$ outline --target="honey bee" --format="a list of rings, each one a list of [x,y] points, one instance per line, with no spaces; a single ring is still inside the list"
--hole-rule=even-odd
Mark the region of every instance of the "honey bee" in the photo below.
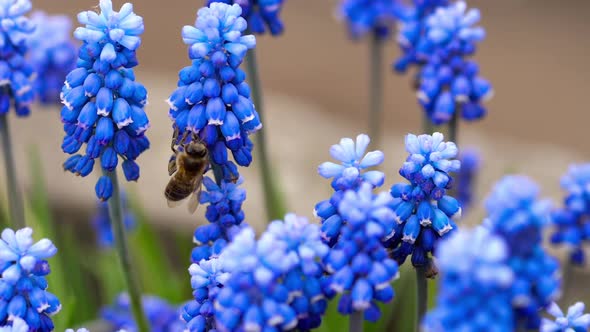
[[[206,145],[194,134],[189,143],[185,142],[188,135],[188,131],[183,135],[182,139],[178,142],[178,128],[175,128],[171,146],[173,154],[169,162],[168,169],[169,173],[172,177],[166,187],[165,194],[169,207],[174,207],[190,196],[188,206],[189,212],[194,213],[198,206],[203,176],[209,165],[209,157]]]

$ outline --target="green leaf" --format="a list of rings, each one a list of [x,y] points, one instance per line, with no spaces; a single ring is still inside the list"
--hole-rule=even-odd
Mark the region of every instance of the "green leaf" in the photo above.
[[[409,332],[416,331],[416,284],[415,271],[411,264],[404,264],[400,269],[400,278],[394,281],[393,285],[396,295],[390,308],[392,310],[388,313],[384,312],[382,320],[388,321],[386,327],[383,331],[393,332],[398,331]]]

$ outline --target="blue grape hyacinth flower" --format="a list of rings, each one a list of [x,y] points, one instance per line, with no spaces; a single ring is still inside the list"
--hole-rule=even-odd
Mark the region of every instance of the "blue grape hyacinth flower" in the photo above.
[[[28,49],[26,43],[35,29],[35,25],[25,16],[31,9],[33,4],[28,0],[5,0],[0,3],[0,17],[2,24],[0,27],[0,115],[8,113],[11,102],[14,103],[16,113],[18,117],[28,116],[30,113],[30,106],[34,99],[35,94],[33,89],[34,71],[30,63],[26,59]]]
[[[154,296],[142,296],[142,306],[152,332],[181,332],[185,330],[185,325],[179,317],[180,317],[178,308],[174,307],[164,300]],[[111,306],[101,309],[101,318],[108,322],[115,331],[137,332],[138,330],[132,313],[130,300],[128,294],[120,294]]]
[[[194,26],[185,26],[182,31],[183,42],[189,46],[189,56],[193,61],[191,66],[186,67],[179,72],[178,86],[167,101],[170,107],[169,115],[179,133],[178,143],[195,138],[202,140],[207,146],[214,163],[223,167],[228,163],[228,148],[236,162],[239,166],[248,166],[252,160],[251,152],[253,145],[248,136],[263,127],[250,97],[250,89],[246,81],[246,74],[239,67],[248,50],[256,46],[255,36],[243,34],[247,28],[247,21],[241,16],[242,10],[238,4],[230,5],[213,1],[209,6],[200,9]]]
[[[476,9],[467,10],[465,2],[459,1],[445,6],[439,6],[429,15],[421,18],[422,22],[418,24],[408,23],[398,38],[405,53],[395,66],[398,71],[404,72],[410,64],[417,64],[420,68],[416,77],[417,95],[420,103],[432,122],[437,125],[446,123],[452,119],[455,114],[466,120],[476,120],[482,118],[488,112],[482,104],[494,94],[491,84],[479,75],[479,67],[476,62],[467,59],[475,53],[477,43],[481,42],[485,37],[485,30],[476,25],[480,18],[480,12]]]
[[[191,286],[193,290],[194,301],[190,301],[182,308],[182,319],[187,323],[186,327],[188,331],[193,332],[213,331],[215,327],[214,318],[215,311],[214,304],[216,297],[220,290],[230,277],[229,273],[223,271],[221,264],[217,258],[212,258],[207,260],[204,259],[197,263],[193,263],[189,268],[189,272],[191,276]]]
[[[390,206],[393,210],[396,223],[393,234],[386,243],[398,264],[403,264],[408,256],[412,255],[412,264],[417,267],[429,266],[436,242],[457,227],[454,221],[461,217],[462,210],[458,200],[447,194],[447,190],[451,188],[454,182],[450,173],[459,171],[461,166],[460,161],[455,159],[459,151],[454,142],[444,142],[444,137],[440,132],[432,135],[416,135],[408,134],[405,139],[405,146],[409,155],[399,172],[410,183],[399,183],[392,186],[390,192],[393,199]],[[435,269],[430,269],[429,277],[435,275]]]
[[[565,315],[556,303],[552,303],[547,309],[548,313],[555,317],[555,320],[551,320],[547,318],[543,318],[542,323],[540,328],[540,332],[584,332],[590,330],[590,314],[584,314],[585,304],[581,302],[578,302],[568,308],[567,315]]]
[[[208,204],[206,209],[205,216],[209,224],[200,226],[195,230],[193,240],[197,245],[193,250],[191,256],[191,262],[197,263],[204,259],[208,259],[212,257],[218,257],[222,250],[238,231],[242,227],[245,216],[242,209],[242,205],[246,198],[246,190],[240,187],[243,182],[243,178],[238,178],[236,182],[228,181],[224,179],[219,185],[209,177],[204,177],[203,184],[206,190],[201,193],[200,200],[200,204]]]
[[[586,259],[583,246],[590,243],[590,224],[589,220],[590,212],[590,164],[570,165],[569,171],[561,178],[561,187],[566,193],[563,206],[557,209],[552,212],[552,220],[554,228],[554,232],[551,238],[552,243],[566,246],[570,252],[570,261],[574,264],[581,265],[585,264]]]
[[[283,5],[286,0],[207,0],[207,6],[214,2],[222,2],[228,4],[237,4],[241,6],[242,10],[242,15],[247,21],[250,31],[256,34],[263,34],[268,31],[271,35],[276,36],[282,34],[284,30],[284,24],[280,17],[280,15]]]
[[[22,319],[18,317],[17,317],[12,321],[12,325],[10,325],[0,326],[0,332],[29,332],[29,327],[26,322]]]
[[[114,172],[120,163],[127,181],[138,181],[140,170],[136,160],[140,154],[149,148],[149,141],[145,135],[150,123],[144,110],[147,100],[147,91],[143,85],[135,80],[133,68],[137,65],[136,52],[141,42],[140,36],[144,30],[143,19],[133,12],[133,6],[129,3],[124,4],[119,12],[113,11],[111,0],[100,0],[100,13],[92,11],[81,12],[78,16],[78,21],[85,26],[77,28],[74,33],[75,37],[83,42],[79,52],[77,67],[68,74],[60,97],[64,106],[61,113],[65,134],[61,149],[70,156],[64,164],[64,169],[78,175],[85,177],[93,171],[96,161],[100,162],[100,168],[106,172]],[[113,184],[108,176],[104,175],[97,181],[95,188],[97,197],[102,200],[107,200],[112,196]],[[85,154],[79,151],[85,145]]]
[[[9,322],[19,318],[23,319],[32,331],[52,331],[54,327],[51,317],[62,309],[59,299],[47,290],[48,285],[46,277],[50,272],[50,268],[47,259],[57,254],[57,249],[50,240],[45,239],[35,242],[32,237],[33,229],[25,228],[15,232],[11,229],[6,229],[2,232],[0,240],[0,308],[5,309],[0,311],[0,326],[6,326]]]
[[[338,10],[339,14],[347,24],[350,36],[354,39],[361,38],[368,34],[372,33],[376,38],[383,39],[389,37],[395,23],[399,8],[398,0],[342,0]]]
[[[56,104],[60,102],[60,92],[67,74],[75,68],[77,60],[77,53],[76,46],[71,38],[72,30],[72,23],[69,17],[62,15],[49,15],[40,11],[36,11],[31,16],[31,20],[37,28],[27,41],[27,44],[30,50],[27,58],[30,62],[36,74],[35,86],[35,92],[39,97],[40,102],[44,104]]]
[[[474,200],[476,183],[477,177],[481,167],[482,161],[479,151],[474,149],[468,149],[459,154],[459,159],[461,163],[461,168],[456,177],[457,199],[459,200],[463,213],[470,209]]]
[[[503,238],[482,227],[478,227],[472,230],[460,230],[441,242],[437,247],[437,265],[440,270],[439,289],[435,308],[428,312],[422,323],[423,331],[428,332],[461,331],[492,331],[497,332],[513,330],[514,319],[511,307],[510,286],[514,282],[515,276],[508,262],[510,251]]]
[[[342,294],[338,306],[338,312],[348,315],[354,312],[364,312],[364,319],[374,322],[379,320],[381,313],[377,303],[391,301],[395,294],[390,282],[398,276],[398,264],[390,258],[382,242],[392,235],[393,228],[395,224],[393,211],[389,207],[392,198],[385,192],[375,195],[372,187],[369,183],[365,183],[356,191],[352,190],[346,191],[338,209],[340,215],[345,222],[341,228],[339,237],[329,253],[324,260],[329,276],[325,283],[328,288],[328,295]]]
[[[92,219],[92,225],[96,233],[96,237],[99,247],[104,248],[112,248],[114,243],[114,236],[112,230],[112,226],[109,213],[108,204],[100,200],[97,205],[97,210]],[[129,209],[127,200],[125,195],[123,195],[122,204],[123,205],[125,229],[128,231],[132,231],[136,225],[135,216]]]
[[[293,215],[287,215],[284,222],[275,220],[266,232],[256,241],[253,229],[247,228],[240,232],[221,254],[220,259],[223,269],[231,275],[217,295],[215,302],[215,316],[216,326],[219,331],[254,330],[289,331],[296,328],[307,329],[319,326],[320,318],[326,307],[320,280],[323,271],[318,265],[329,250],[321,241],[319,227]]]
[[[354,141],[352,138],[342,138],[339,143],[331,146],[330,151],[330,155],[339,162],[324,162],[318,168],[318,173],[323,177],[327,179],[332,179],[331,185],[335,192],[331,198],[320,202],[315,206],[314,214],[321,219],[323,237],[330,246],[333,246],[340,232],[339,230],[342,225],[342,219],[338,213],[338,206],[346,190],[357,190],[364,182],[369,183],[374,187],[379,187],[383,185],[385,177],[383,172],[369,169],[380,165],[384,159],[384,154],[379,150],[368,152],[366,151],[370,143],[370,137],[364,134],[359,134]]]
[[[539,328],[541,318],[538,310],[546,307],[559,297],[561,283],[558,262],[546,252],[542,245],[542,231],[549,222],[551,205],[549,201],[540,199],[538,186],[531,180],[525,176],[514,175],[505,177],[496,184],[485,202],[488,217],[485,222],[485,226],[504,239],[509,249],[510,255],[508,262],[516,275],[511,289],[512,303],[515,313],[515,326],[533,329]]]

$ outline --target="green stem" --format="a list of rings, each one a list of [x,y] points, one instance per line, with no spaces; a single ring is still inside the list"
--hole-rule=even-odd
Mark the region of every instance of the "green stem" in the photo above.
[[[286,212],[281,193],[277,190],[276,179],[273,173],[273,169],[269,160],[266,136],[266,130],[262,129],[256,133],[256,142],[257,150],[256,154],[259,158],[261,175],[267,215],[268,220],[282,219]],[[245,59],[248,79],[251,87],[251,95],[261,122],[266,126],[264,108],[262,97],[262,87],[259,75],[255,49],[251,49]]]
[[[349,321],[349,332],[363,332],[364,326],[364,319],[363,312],[361,311],[354,311],[351,315]]]
[[[382,69],[383,57],[383,41],[374,33],[370,41],[370,67],[369,90],[369,135],[372,141],[371,144],[373,148],[378,149],[380,146],[381,132],[381,128],[380,124],[382,120],[381,118],[383,105],[383,73]]]
[[[417,294],[416,320],[417,320],[416,328],[418,332],[422,320],[426,312],[427,308],[428,293],[426,275],[425,276],[426,267],[415,267],[416,272]]]
[[[132,310],[139,332],[149,332],[149,326],[142,308],[141,293],[138,279],[132,266],[130,253],[125,233],[124,216],[122,207],[121,196],[116,172],[103,171],[105,175],[109,177],[113,186],[113,192],[112,196],[108,201],[108,205],[114,237],[116,247],[127,286],[131,304]]]
[[[0,132],[4,157],[6,174],[8,201],[9,201],[11,222],[14,227],[18,229],[24,228],[26,225],[24,214],[24,207],[21,194],[18,186],[15,163],[12,147],[11,138],[8,120],[8,114],[0,115]]]
[[[461,104],[458,103],[456,106],[456,109],[448,125],[448,139],[447,141],[453,142],[458,145],[457,138],[458,140],[458,123],[459,113],[461,109]]]

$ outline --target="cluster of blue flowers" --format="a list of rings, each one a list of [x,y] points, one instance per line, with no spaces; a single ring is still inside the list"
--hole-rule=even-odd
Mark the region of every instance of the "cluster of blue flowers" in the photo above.
[[[384,154],[380,151],[365,152],[370,143],[370,138],[364,134],[357,135],[356,141],[350,138],[345,138],[341,139],[339,144],[333,145],[330,149],[331,156],[341,163],[325,162],[318,167],[318,173],[323,177],[327,179],[332,179],[331,185],[335,192],[330,199],[319,202],[315,207],[314,214],[321,219],[322,227],[322,235],[327,244],[332,247],[337,240],[344,222],[338,212],[338,207],[342,198],[347,190],[356,190],[360,187],[362,183],[369,183],[375,188],[383,185],[385,177],[382,172],[375,170],[367,170],[373,167],[380,165],[384,159]]]
[[[501,237],[492,233],[484,227],[479,227],[473,230],[460,230],[441,242],[437,247],[437,266],[440,271],[440,289],[435,308],[426,315],[422,323],[424,332],[465,331],[513,331],[513,325],[514,315],[510,303],[510,288],[515,279],[514,273],[508,262],[510,252],[508,247]]]
[[[185,324],[179,318],[179,309],[170,305],[166,301],[154,296],[144,296],[142,299],[142,306],[152,332],[181,332],[185,330]],[[103,319],[111,325],[114,331],[138,332],[132,313],[130,300],[127,294],[120,294],[115,300],[113,305],[102,310],[101,315]]]
[[[285,221],[274,221],[260,239],[256,241],[253,229],[247,228],[240,232],[221,254],[220,259],[223,270],[231,275],[216,295],[214,315],[218,331],[287,331],[297,328],[307,330],[319,326],[326,304],[322,291],[321,277],[323,273],[320,263],[328,252],[328,247],[322,243],[319,226],[309,223],[306,219],[290,214],[285,217]]]
[[[590,164],[582,164],[580,165],[572,165],[566,174],[561,178],[561,185],[566,194],[564,201],[564,206],[552,212],[552,218],[555,230],[550,240],[556,244],[565,244],[570,250],[570,259],[573,264],[582,265],[586,262],[583,245],[590,243],[590,222],[588,221],[590,217]]]
[[[268,31],[274,36],[280,35],[284,30],[284,26],[280,16],[283,4],[286,0],[207,0],[207,6],[214,2],[220,2],[228,4],[237,4],[241,6],[242,10],[242,17],[247,21],[250,31],[257,34],[263,34]]]
[[[339,7],[339,13],[347,23],[350,36],[355,40],[371,33],[377,38],[381,39],[389,37],[396,20],[400,7],[396,0],[343,0]]]
[[[390,205],[394,212],[394,218],[397,224],[391,237],[386,244],[393,252],[393,257],[399,264],[403,264],[407,257],[412,254],[412,264],[417,267],[429,266],[431,261],[429,255],[433,253],[436,241],[456,227],[454,220],[461,216],[461,207],[456,199],[446,194],[453,184],[453,179],[449,173],[460,171],[461,164],[459,160],[454,159],[459,151],[453,142],[444,142],[444,136],[439,132],[432,135],[417,135],[407,134],[405,141],[405,146],[409,155],[399,172],[409,183],[401,183],[393,185],[390,192],[393,199]]]
[[[100,200],[97,205],[97,210],[92,219],[92,224],[95,230],[98,245],[102,248],[111,248],[114,243],[114,236],[112,230],[112,225],[109,213],[108,203]],[[122,195],[122,203],[124,214],[124,223],[127,231],[132,230],[135,226],[135,216],[128,208],[128,203],[125,195]]]
[[[31,20],[37,28],[27,41],[29,51],[28,58],[36,74],[36,78],[34,87],[41,103],[48,104],[60,103],[60,92],[67,74],[76,67],[77,55],[76,46],[70,36],[72,32],[72,24],[69,17],[62,15],[48,15],[43,12],[37,11],[31,16]]]
[[[191,286],[193,290],[194,301],[190,301],[182,308],[182,318],[186,323],[186,330],[193,332],[202,332],[214,330],[215,326],[214,316],[215,312],[214,303],[217,296],[221,288],[227,281],[231,274],[224,272],[218,259],[215,257],[192,264],[189,268],[189,272],[191,276]]]
[[[242,10],[238,4],[228,5],[224,3],[212,2],[210,6],[201,8],[198,12],[195,26],[185,26],[182,32],[183,42],[189,46],[189,56],[193,61],[191,66],[186,67],[179,72],[178,88],[172,93],[168,100],[170,108],[169,114],[179,132],[179,141],[199,137],[207,146],[213,162],[224,168],[235,169],[228,160],[227,149],[231,151],[237,164],[241,166],[248,166],[252,160],[251,152],[254,145],[247,136],[263,127],[250,97],[250,89],[246,81],[246,75],[239,67],[245,57],[247,50],[256,47],[256,38],[252,35],[242,35],[247,28],[247,21],[241,16]]]
[[[24,228],[15,232],[11,229],[6,229],[2,232],[0,240],[0,309],[0,326],[7,326],[13,320],[12,331],[22,331],[24,325],[29,327],[24,331],[39,331],[44,332],[53,330],[54,326],[50,316],[57,313],[62,308],[59,299],[47,290],[48,286],[46,276],[51,272],[47,259],[55,255],[58,250],[49,239],[43,239],[34,243],[31,228]],[[17,319],[22,318],[24,323]]]
[[[480,12],[476,9],[466,10],[466,4],[462,0],[445,6],[429,2],[428,10],[415,10],[413,15],[407,15],[406,20],[402,19],[402,26],[398,40],[404,52],[402,57],[395,65],[396,70],[404,72],[410,64],[417,64],[420,68],[417,76],[418,98],[426,113],[434,124],[442,124],[451,120],[455,115],[460,116],[467,120],[474,120],[482,118],[487,112],[481,103],[492,96],[492,88],[490,83],[479,75],[479,66],[473,61],[466,59],[475,53],[477,43],[483,40],[485,36],[485,32],[482,27],[474,26],[480,20]],[[429,15],[422,16],[428,12],[433,12]]]
[[[34,99],[35,94],[33,89],[34,79],[34,71],[32,66],[26,59],[28,49],[27,44],[27,40],[31,35],[35,29],[34,25],[25,15],[32,7],[30,0],[5,0],[0,3],[0,18],[3,22],[0,28],[0,115],[8,113],[11,102],[13,102],[17,116],[26,116],[30,114],[30,106]]]
[[[325,283],[331,292],[343,294],[339,301],[338,310],[343,314],[351,314],[355,312],[364,312],[365,319],[371,321],[377,321],[381,315],[378,302],[388,302],[393,299],[394,293],[391,282],[398,275],[398,264],[389,257],[383,242],[392,236],[395,227],[394,214],[389,206],[393,199],[388,193],[373,194],[373,186],[369,183],[364,183],[356,190],[347,190],[338,206],[338,212],[345,224],[341,227],[340,234],[334,246],[324,261],[326,268],[330,275]]]
[[[15,317],[12,321],[12,325],[7,325],[0,327],[0,332],[30,332],[29,327],[27,323],[22,319],[18,317]],[[69,332],[69,330],[65,331]]]
[[[476,181],[481,165],[481,157],[479,152],[474,149],[462,150],[459,156],[459,159],[461,163],[461,168],[456,178],[457,187],[456,185],[457,200],[459,200],[463,214],[472,206],[475,194]]]
[[[114,172],[121,157],[123,170],[127,181],[136,181],[139,177],[139,167],[135,160],[144,151],[149,148],[149,141],[144,134],[150,125],[144,109],[147,101],[147,91],[143,85],[135,81],[135,75],[132,68],[137,65],[136,52],[141,43],[140,35],[144,32],[143,19],[133,12],[133,6],[129,3],[124,4],[119,12],[113,11],[111,0],[100,0],[100,14],[92,11],[83,12],[78,15],[79,22],[86,26],[77,28],[74,33],[75,37],[83,42],[78,55],[77,67],[67,75],[61,96],[64,106],[61,113],[65,134],[61,149],[66,153],[72,155],[64,164],[64,169],[81,176],[86,176],[92,172],[96,159],[100,159],[100,165],[104,172]],[[112,196],[113,184],[108,176],[102,175],[96,185],[96,196],[102,200],[107,200]],[[86,147],[86,154],[78,153],[84,144]]]
[[[567,316],[564,314],[556,303],[552,303],[547,309],[548,313],[555,317],[554,321],[550,320],[547,318],[543,318],[540,330],[540,332],[584,332],[590,330],[590,314],[584,314],[585,306],[583,302],[578,302],[568,308]]]
[[[515,276],[511,291],[512,303],[515,314],[515,326],[533,329],[539,328],[541,320],[539,310],[546,307],[560,295],[560,281],[557,261],[546,253],[542,246],[542,230],[549,223],[550,201],[539,199],[539,189],[533,181],[524,176],[506,176],[496,184],[491,193],[486,200],[485,205],[488,212],[488,218],[485,222],[485,226],[491,231],[505,240],[510,254],[508,262]]]
[[[239,187],[243,182],[243,178],[239,178],[235,183],[224,179],[219,186],[210,177],[205,177],[203,181],[206,191],[201,192],[200,201],[201,204],[209,203],[208,204],[205,216],[209,224],[198,227],[195,231],[193,240],[197,245],[192,252],[191,259],[193,263],[198,263],[202,260],[212,257],[218,257],[221,251],[239,230],[245,217],[242,209],[242,205],[246,198],[246,191]]]

